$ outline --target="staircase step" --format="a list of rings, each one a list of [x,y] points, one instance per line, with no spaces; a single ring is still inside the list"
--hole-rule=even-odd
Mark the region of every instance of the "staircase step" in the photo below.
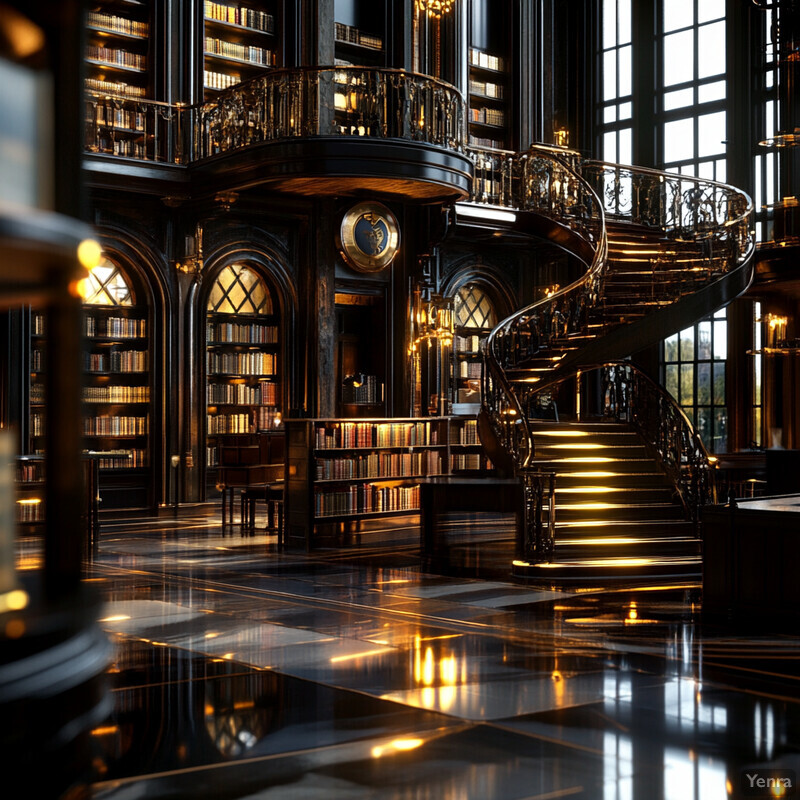
[[[616,539],[632,540],[658,538],[694,538],[694,524],[684,519],[621,520],[613,521],[602,519],[588,519],[570,522],[556,521],[556,542],[600,539],[604,537],[609,540]]]
[[[702,548],[700,539],[689,536],[671,536],[646,538],[640,537],[624,537],[601,536],[586,540],[569,538],[557,539],[554,558],[558,561],[580,559],[593,559],[606,557],[659,558],[674,556],[700,556]]]
[[[673,488],[667,477],[662,472],[654,471],[639,471],[603,470],[599,464],[597,469],[579,469],[572,471],[557,471],[556,478],[556,486],[570,488],[580,486],[589,482],[594,482],[614,488],[656,488],[660,487]]]
[[[661,503],[618,503],[603,501],[588,501],[566,502],[558,497],[556,504],[555,513],[557,522],[584,521],[588,519],[605,520],[611,523],[619,521],[632,520],[660,520],[683,519],[684,511],[682,506],[665,502]]]
[[[521,582],[546,582],[550,584],[567,584],[574,581],[593,581],[645,579],[680,579],[697,581],[702,573],[702,560],[700,555],[691,554],[686,556],[648,557],[625,557],[560,559],[551,563],[531,564],[514,560],[512,568],[512,577]],[[614,625],[625,624],[622,620],[609,622]],[[588,619],[595,624],[601,620]]]
[[[600,502],[618,503],[622,501],[638,504],[647,503],[669,504],[673,501],[674,491],[673,486],[653,486],[649,487],[637,485],[629,485],[615,487],[595,484],[591,485],[584,483],[572,486],[567,486],[556,480],[556,504],[563,503]]]
[[[622,473],[652,472],[653,468],[653,461],[649,458],[616,458],[605,455],[586,455],[582,456],[572,456],[544,458],[534,457],[532,464],[533,469],[538,471],[562,473],[574,470],[598,470],[607,469]]]

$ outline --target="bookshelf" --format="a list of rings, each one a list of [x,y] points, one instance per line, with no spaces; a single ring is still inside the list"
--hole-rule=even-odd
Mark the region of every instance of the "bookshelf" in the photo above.
[[[204,28],[204,76],[203,85],[205,100],[211,100],[220,91],[253,77],[266,70],[279,64],[277,28],[277,2],[210,2],[206,0],[203,4]]]
[[[206,470],[208,487],[215,487],[220,445],[225,444],[245,443],[251,435],[273,430],[281,424],[280,336],[279,315],[275,313],[270,292],[262,278],[247,266],[233,265],[224,269],[215,283],[208,301],[205,330],[206,354]],[[237,298],[235,307],[231,295]]]
[[[15,478],[16,502],[16,522],[19,529],[24,532],[29,532],[44,524],[44,497],[46,484],[43,456],[22,456],[16,458]]]
[[[134,97],[153,97],[151,40],[152,4],[151,0],[95,0],[88,5],[87,20],[86,65],[85,87],[91,92],[104,93]],[[125,129],[120,120],[109,119],[102,122],[111,126],[118,126],[121,131]]]
[[[470,46],[468,61],[468,97],[469,101],[468,122],[469,145],[483,148],[506,149],[511,146],[510,126],[508,64],[505,57]]]
[[[336,0],[334,7],[334,48],[335,64],[343,66],[381,67],[386,65],[385,48],[385,34],[386,24],[385,3],[373,0]]]
[[[457,465],[458,470],[480,468],[472,458],[480,449],[475,421],[445,417],[426,418],[286,420],[287,454],[286,513],[288,547],[311,549],[318,546],[346,546],[365,543],[380,545],[416,542],[419,536],[420,514],[420,482],[426,479],[451,474],[451,465]]]
[[[455,475],[467,473],[483,473],[494,468],[492,463],[486,456],[478,436],[477,418],[453,418],[450,424],[450,473]]]

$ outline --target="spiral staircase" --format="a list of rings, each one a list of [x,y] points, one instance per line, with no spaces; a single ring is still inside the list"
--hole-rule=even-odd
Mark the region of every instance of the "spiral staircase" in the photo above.
[[[519,226],[558,246],[578,268],[579,278],[501,321],[487,339],[479,431],[484,448],[502,471],[522,477],[525,487],[525,523],[516,543],[514,574],[521,579],[550,579],[591,576],[690,575],[700,572],[699,508],[713,499],[713,462],[685,415],[668,393],[627,359],[635,353],[697,322],[745,291],[752,277],[753,238],[749,227],[752,210],[748,196],[732,187],[691,177],[588,160],[550,148],[536,147],[492,165],[503,191],[501,202],[515,207]],[[477,175],[487,165],[478,161]]]

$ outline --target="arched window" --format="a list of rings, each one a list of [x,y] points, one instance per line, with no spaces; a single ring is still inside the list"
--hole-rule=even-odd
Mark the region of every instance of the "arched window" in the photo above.
[[[454,298],[455,332],[454,342],[456,402],[460,407],[455,411],[475,412],[481,401],[481,391],[482,347],[485,339],[498,322],[494,304],[485,290],[479,284],[466,284],[457,291]]]
[[[91,270],[88,277],[89,285],[88,295],[84,302],[88,305],[115,306],[132,306],[134,302],[132,290],[126,278],[118,266],[105,257],[102,262]]]
[[[223,269],[216,281],[211,291],[208,303],[208,311],[212,313],[243,314],[269,314],[273,313],[271,296],[264,282],[257,273],[245,265],[235,264]]]

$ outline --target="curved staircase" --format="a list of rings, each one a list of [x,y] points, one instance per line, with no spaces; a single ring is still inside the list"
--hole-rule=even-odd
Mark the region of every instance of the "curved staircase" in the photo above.
[[[697,512],[714,495],[709,457],[686,417],[668,394],[627,360],[632,354],[690,326],[744,292],[752,277],[751,203],[746,195],[730,186],[679,175],[560,156],[550,148],[536,148],[511,158],[507,166],[512,196],[521,224],[564,249],[583,269],[576,281],[501,321],[487,340],[479,431],[484,446],[496,465],[523,478],[526,490],[526,524],[516,546],[514,574],[522,579],[636,574],[687,575],[701,571]]]

